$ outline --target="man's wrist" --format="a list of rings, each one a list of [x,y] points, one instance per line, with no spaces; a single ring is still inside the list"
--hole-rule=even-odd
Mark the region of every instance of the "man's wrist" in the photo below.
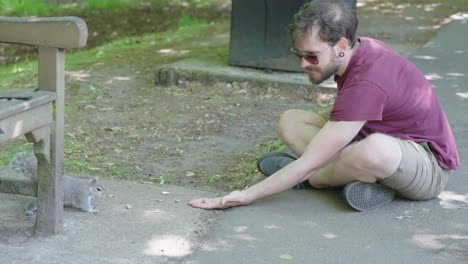
[[[240,191],[241,197],[241,202],[243,205],[247,205],[253,202],[256,199],[253,196],[251,191],[249,190],[251,189],[247,189]]]

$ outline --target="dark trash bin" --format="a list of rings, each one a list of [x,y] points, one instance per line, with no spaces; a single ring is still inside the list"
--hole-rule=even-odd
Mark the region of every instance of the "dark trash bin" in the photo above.
[[[288,38],[288,27],[292,20],[293,16],[307,0],[233,0],[232,5],[231,28],[229,62],[230,65],[285,71],[302,71],[297,58],[290,54],[290,44]],[[345,0],[355,7],[356,5],[356,0]]]

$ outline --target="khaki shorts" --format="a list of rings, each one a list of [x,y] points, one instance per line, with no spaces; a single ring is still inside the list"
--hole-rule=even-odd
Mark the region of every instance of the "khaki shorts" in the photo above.
[[[384,185],[396,190],[400,196],[414,200],[425,200],[434,198],[443,191],[446,187],[451,171],[440,167],[435,157],[431,151],[427,143],[423,143],[419,144],[409,140],[396,139],[400,145],[402,152],[402,159],[397,170],[392,176],[380,181]]]

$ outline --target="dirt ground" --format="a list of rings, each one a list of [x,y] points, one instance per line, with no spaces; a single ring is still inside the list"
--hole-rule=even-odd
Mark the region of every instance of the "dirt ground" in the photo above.
[[[256,171],[254,161],[259,154],[274,146],[275,137],[275,127],[281,113],[290,108],[314,109],[319,106],[303,98],[301,94],[294,95],[282,93],[279,89],[254,87],[248,83],[234,84],[221,83],[206,85],[198,83],[186,83],[180,86],[166,87],[154,86],[154,79],[135,68],[127,69],[121,67],[99,72],[93,72],[89,78],[78,78],[84,74],[70,73],[67,97],[69,110],[67,114],[67,137],[84,145],[85,153],[76,152],[72,149],[66,153],[67,157],[96,164],[95,174],[108,174],[112,177],[156,183],[169,183],[187,186],[229,189],[244,187],[252,180],[260,176]],[[97,164],[93,159],[101,160]]]

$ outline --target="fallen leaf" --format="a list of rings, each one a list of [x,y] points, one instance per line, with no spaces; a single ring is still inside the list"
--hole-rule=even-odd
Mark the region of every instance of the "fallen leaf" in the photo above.
[[[191,171],[186,171],[186,177],[190,177],[195,176],[195,173]]]
[[[153,182],[141,180],[139,180],[140,183],[147,184],[153,184]]]
[[[287,254],[283,254],[279,256],[280,259],[285,260],[292,260],[293,258],[291,255]]]
[[[105,128],[105,131],[122,131],[122,128],[117,126],[113,126],[115,127],[112,127],[108,128],[110,127]]]
[[[406,218],[413,218],[413,216],[399,216],[395,217],[395,218],[400,220]]]
[[[94,105],[88,104],[90,105],[87,105],[83,108],[86,110],[91,110],[89,109],[93,110],[96,109],[96,106]]]

